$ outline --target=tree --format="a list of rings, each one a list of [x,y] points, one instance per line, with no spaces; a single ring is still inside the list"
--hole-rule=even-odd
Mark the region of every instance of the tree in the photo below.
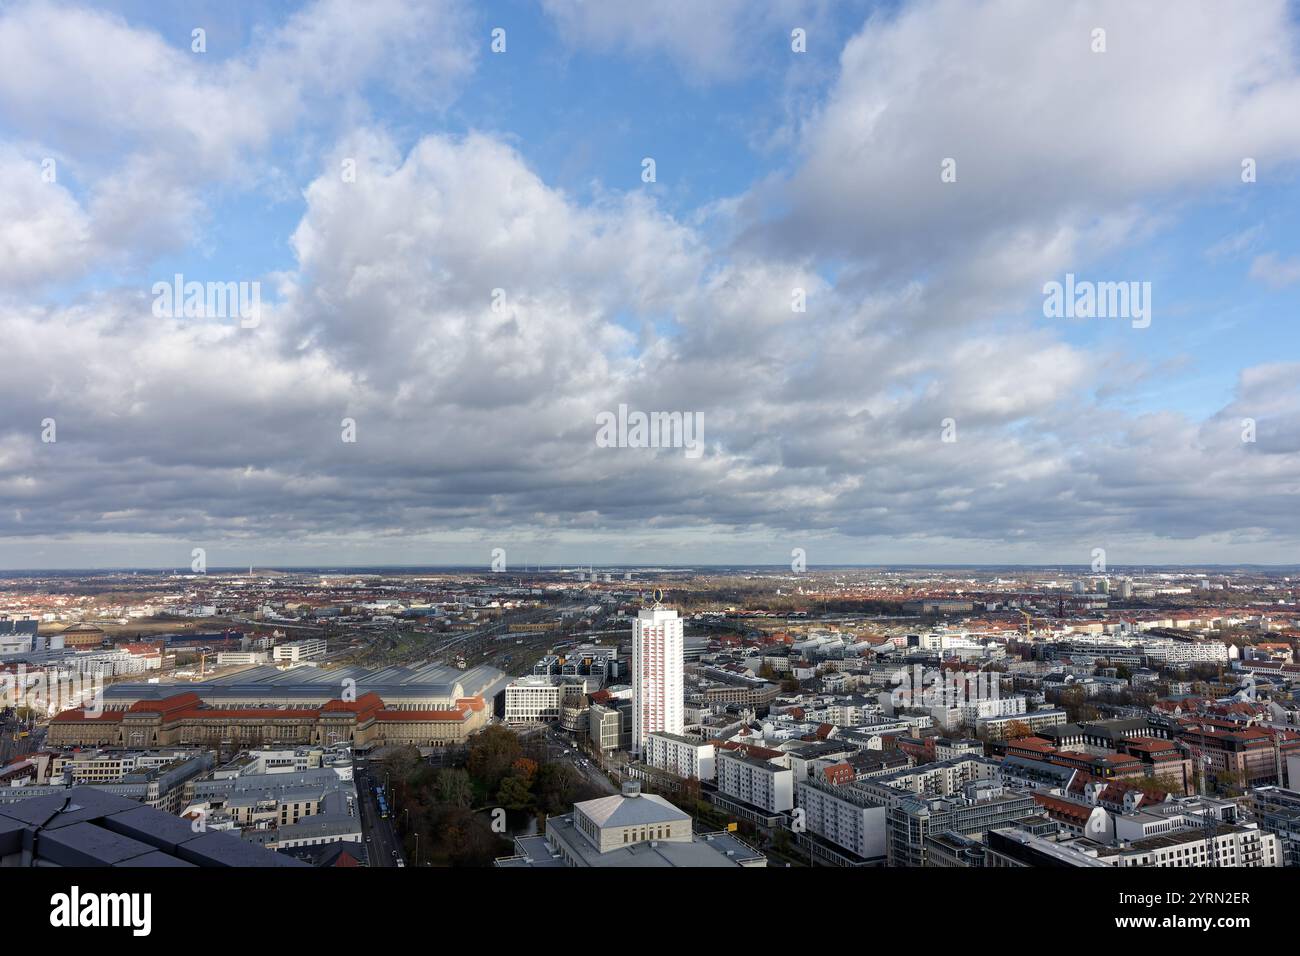
[[[692,776],[683,780],[674,803],[682,809],[688,812],[702,799],[702,789],[698,778]]]
[[[788,854],[791,850],[791,832],[782,826],[775,831],[772,842],[772,847],[775,852],[782,854]]]
[[[1180,794],[1182,788],[1174,779],[1168,776],[1145,776],[1125,781],[1136,787],[1149,797],[1165,792]]]
[[[1018,720],[1013,720],[1007,725],[1005,739],[1010,740],[1014,740],[1026,737],[1034,736],[1032,728],[1025,722]]]
[[[502,806],[510,810],[523,810],[532,805],[533,797],[527,780],[521,776],[509,776],[503,780],[498,791],[498,799]]]
[[[454,866],[490,866],[494,858],[509,852],[509,844],[492,832],[483,818],[466,809],[452,807],[446,809],[440,814],[434,831],[433,857],[444,861]]]
[[[1072,722],[1086,721],[1097,717],[1096,709],[1087,704],[1087,697],[1083,688],[1076,686],[1066,686],[1055,692],[1056,703],[1067,712],[1067,718]]]
[[[469,807],[473,801],[473,787],[468,773],[462,769],[442,769],[435,774],[433,785],[434,799],[441,804],[458,807]]]
[[[1219,792],[1232,795],[1239,795],[1246,789],[1247,777],[1243,771],[1224,770],[1211,773],[1210,777],[1213,783],[1214,788]]]
[[[535,788],[538,804],[541,809],[550,814],[558,814],[564,812],[570,808],[578,795],[582,784],[582,779],[571,765],[564,763],[550,763],[541,767],[537,774]]]
[[[468,770],[470,775],[484,786],[489,794],[494,793],[509,773],[512,765],[522,754],[522,747],[518,735],[503,727],[492,725],[472,735],[468,744]]]
[[[531,786],[533,780],[536,774],[538,766],[536,761],[526,757],[519,757],[511,764],[511,775],[522,778],[527,786]]]
[[[386,754],[383,760],[383,765],[392,779],[404,781],[413,775],[419,766],[423,764],[418,748],[411,746],[404,746],[391,749]]]

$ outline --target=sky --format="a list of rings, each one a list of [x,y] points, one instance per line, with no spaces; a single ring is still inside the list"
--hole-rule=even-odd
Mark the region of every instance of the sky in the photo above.
[[[1300,179],[1300,11],[1288,3],[782,0],[508,0],[485,5],[448,0],[79,4],[0,2],[0,568],[183,567],[200,547],[209,565],[478,565],[502,548],[507,564],[785,564],[801,549],[807,564],[1089,564],[1099,548],[1111,564],[1294,563],[1300,550]],[[696,448],[601,440],[599,423],[622,407],[698,422]],[[1044,307],[1050,287],[1122,282],[1134,309],[1063,317]],[[244,290],[250,309],[188,312],[165,301],[173,279]]]

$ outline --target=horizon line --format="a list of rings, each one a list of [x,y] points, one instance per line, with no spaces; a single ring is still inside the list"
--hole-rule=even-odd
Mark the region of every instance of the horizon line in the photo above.
[[[555,562],[550,565],[527,565],[495,571],[485,565],[456,563],[388,564],[282,564],[213,566],[202,572],[164,566],[114,565],[70,567],[24,567],[0,568],[0,575],[16,573],[64,573],[147,572],[192,577],[222,573],[246,573],[259,571],[409,571],[432,570],[470,571],[506,576],[528,573],[576,573],[593,571],[679,571],[725,569],[730,570],[781,570],[789,574],[805,574],[814,570],[832,571],[844,569],[913,570],[951,569],[986,570],[1070,570],[1097,577],[1111,576],[1119,571],[1229,569],[1300,570],[1300,563],[1276,564],[1245,562],[1219,563],[1168,563],[1114,564],[1103,570],[1093,570],[1089,564],[1074,564],[1055,562],[1033,563],[929,563],[925,562],[808,564],[803,571],[795,571],[786,564],[733,563],[724,562],[704,563],[603,564]]]

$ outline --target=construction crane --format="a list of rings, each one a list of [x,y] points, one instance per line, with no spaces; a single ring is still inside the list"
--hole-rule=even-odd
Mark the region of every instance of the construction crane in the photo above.
[[[1031,642],[1035,637],[1034,626],[1034,618],[1030,613],[1022,609],[1017,609],[1024,619],[1025,635]],[[1050,633],[1051,629],[1050,621],[1046,618],[1040,618],[1041,622],[1046,625],[1045,633]]]
[[[1189,747],[1200,770],[1198,792],[1201,799],[1201,818],[1205,831],[1205,843],[1206,865],[1215,868],[1218,864],[1214,839],[1216,830],[1215,821],[1211,817],[1207,803],[1207,770],[1212,765],[1206,749],[1206,739],[1204,724],[1198,726],[1201,743],[1199,747],[1193,745]]]

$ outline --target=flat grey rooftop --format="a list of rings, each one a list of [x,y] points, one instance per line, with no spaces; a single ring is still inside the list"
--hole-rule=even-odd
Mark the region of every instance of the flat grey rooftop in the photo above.
[[[418,698],[450,700],[463,696],[491,696],[510,680],[501,670],[486,666],[480,666],[461,671],[452,666],[431,663],[415,666],[396,666],[373,670],[352,666],[331,668],[301,667],[281,671],[269,664],[197,682],[151,683],[123,682],[105,686],[104,697],[108,706],[120,706],[136,700],[158,700],[184,693],[195,693],[206,703],[240,699],[260,699],[318,704],[341,696],[344,681],[355,681],[356,694],[376,693],[382,698]]]
[[[540,835],[515,837],[516,856],[495,860],[495,866],[510,868],[563,868],[567,865],[557,857],[544,836]]]
[[[75,867],[159,866],[304,866],[302,862],[251,845],[229,833],[194,833],[189,823],[162,811],[88,787],[75,787],[51,794],[0,807],[0,865],[28,865],[34,852],[36,865]]]
[[[601,852],[576,831],[571,814],[561,817],[547,817],[547,833],[552,833],[581,858],[586,866],[601,868],[646,867],[653,868],[696,867],[733,867],[749,861],[762,860],[763,855],[730,834],[720,833],[695,835],[691,842],[664,841],[648,841]]]

